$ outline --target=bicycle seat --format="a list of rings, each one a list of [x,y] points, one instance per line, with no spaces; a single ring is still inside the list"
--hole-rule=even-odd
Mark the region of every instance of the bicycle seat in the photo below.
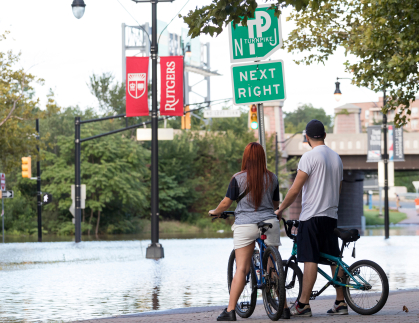
[[[258,223],[257,224],[258,228],[265,228],[263,227],[268,226],[270,228],[272,228],[273,225],[270,223],[266,223],[262,221]]]
[[[345,242],[352,242],[357,241],[360,237],[359,232],[357,229],[345,230],[339,228],[335,228],[333,233]]]

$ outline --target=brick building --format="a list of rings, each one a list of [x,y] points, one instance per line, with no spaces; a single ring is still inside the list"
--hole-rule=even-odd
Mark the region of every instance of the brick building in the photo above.
[[[365,131],[367,127],[382,122],[382,115],[381,111],[383,104],[383,97],[380,97],[378,102],[372,102],[354,103],[350,104],[356,106],[361,109],[360,114],[360,119],[362,131]],[[416,100],[411,103],[411,111],[410,120],[405,127],[403,128],[409,132],[419,132],[419,97],[417,97]],[[395,111],[390,111],[388,114],[388,122],[394,121]]]

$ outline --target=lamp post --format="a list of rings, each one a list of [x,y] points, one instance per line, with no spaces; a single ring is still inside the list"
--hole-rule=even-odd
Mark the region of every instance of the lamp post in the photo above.
[[[387,134],[388,130],[387,123],[387,113],[383,113],[382,125],[383,133],[384,139],[383,137],[384,150],[382,155],[382,159],[384,163],[384,209],[385,231],[385,239],[389,239],[389,212],[388,189],[388,165],[389,157],[388,153]],[[341,98],[340,84],[339,79],[352,79],[350,78],[337,78],[337,82],[335,83],[336,87],[334,94],[336,101],[339,101]],[[386,89],[384,85],[383,90],[383,106],[387,105],[386,104]]]
[[[164,257],[164,251],[162,246],[159,242],[159,202],[158,179],[158,126],[157,93],[157,63],[158,53],[157,30],[157,2],[172,2],[175,0],[131,0],[137,3],[142,3],[151,2],[152,6],[152,40],[150,48],[150,54],[152,62],[152,107],[151,116],[152,136],[151,159],[151,244],[147,247],[146,254],[146,258],[158,260]],[[83,16],[85,7],[84,0],[74,0],[72,6],[75,17],[79,19]],[[77,183],[77,174],[76,176],[76,191],[81,189],[77,185],[78,183],[80,186],[80,179]],[[76,200],[76,217],[77,215],[77,207],[80,202]],[[76,152],[76,158],[78,153],[80,157],[80,152]]]

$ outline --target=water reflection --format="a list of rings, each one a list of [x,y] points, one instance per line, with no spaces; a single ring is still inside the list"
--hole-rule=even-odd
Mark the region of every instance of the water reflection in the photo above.
[[[2,320],[10,322],[60,320],[64,321],[102,317],[154,310],[162,310],[183,307],[217,305],[228,304],[228,293],[226,281],[226,266],[233,243],[231,238],[217,239],[162,239],[166,258],[156,262],[144,258],[147,241],[94,241],[77,244],[71,242],[37,243],[11,243],[0,245],[0,316]],[[374,236],[364,236],[357,243],[357,259],[351,258],[352,249],[345,250],[344,261],[349,264],[361,259],[370,259],[378,263],[388,275],[391,290],[413,288],[419,288],[419,261],[416,248],[419,242],[419,236],[394,236],[389,240]],[[283,258],[287,259],[291,252],[291,240],[283,236],[280,251]],[[319,278],[314,289],[320,289],[325,282],[324,278]],[[333,288],[329,288],[326,293],[334,294]]]

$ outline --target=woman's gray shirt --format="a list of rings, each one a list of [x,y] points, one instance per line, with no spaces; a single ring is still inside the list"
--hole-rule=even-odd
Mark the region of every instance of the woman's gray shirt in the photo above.
[[[279,201],[279,185],[278,180],[275,174],[272,174],[272,182],[269,188],[264,191],[263,194],[261,204],[255,212],[255,207],[251,200],[251,194],[249,193],[239,201],[235,211],[235,225],[248,224],[253,224],[270,219],[275,218],[273,201]],[[244,172],[235,174],[230,182],[226,195],[226,196],[235,202],[241,194],[246,191],[247,172]],[[264,180],[267,181],[267,174]]]

